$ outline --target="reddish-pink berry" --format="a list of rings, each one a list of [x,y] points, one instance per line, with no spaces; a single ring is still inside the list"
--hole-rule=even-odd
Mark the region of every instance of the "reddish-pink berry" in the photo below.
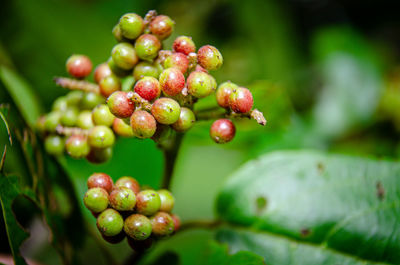
[[[159,82],[156,78],[148,76],[145,76],[137,82],[134,88],[135,92],[140,95],[140,97],[149,101],[152,101],[160,96],[161,92],[161,87]]]
[[[101,80],[108,76],[112,74],[112,72],[109,66],[108,67],[108,63],[103,63],[99,65],[98,65],[95,70],[94,73],[94,79],[96,83],[100,83]]]
[[[103,78],[99,83],[99,90],[101,94],[105,97],[107,97],[109,96],[116,91],[121,90],[121,82],[119,78],[115,75],[114,74],[110,74],[110,75]]]
[[[113,187],[113,182],[110,176],[104,173],[94,173],[88,178],[87,183],[88,190],[89,189],[97,187],[105,189],[108,193],[110,193]]]
[[[107,100],[107,103],[109,107],[112,114],[121,119],[130,117],[134,111],[135,110],[135,106],[133,101],[128,97],[128,92],[118,91],[117,91],[112,94],[111,94]]]
[[[169,68],[173,67],[178,69],[184,74],[185,74],[187,70],[189,65],[189,61],[186,55],[182,53],[174,53],[169,56],[168,56],[164,62],[164,68]]]
[[[215,94],[218,105],[224,108],[230,107],[229,106],[229,99],[231,94],[233,90],[238,88],[239,87],[235,84],[229,81],[228,81],[219,85],[217,90]]]
[[[235,127],[233,123],[230,120],[226,119],[220,119],[215,121],[212,125],[210,129],[210,135],[213,140],[217,143],[226,143],[230,141],[234,138],[235,134]]]
[[[168,96],[174,96],[180,93],[184,87],[185,85],[185,78],[182,72],[179,70],[175,68],[168,68],[161,73],[160,78],[160,83],[162,91]]]
[[[155,132],[157,127],[155,118],[149,113],[145,111],[141,110],[136,110],[132,115],[130,121],[133,133],[136,137],[141,138],[149,138],[153,136]]]
[[[239,113],[246,113],[250,111],[252,109],[253,105],[253,97],[251,92],[246,88],[242,87],[239,87],[235,89],[234,88],[229,98],[229,106],[234,112]]]
[[[123,176],[116,181],[115,186],[119,187],[120,186],[126,187],[130,189],[136,194],[138,194],[140,191],[140,186],[138,182],[135,178],[128,176]]]
[[[174,25],[175,23],[170,17],[163,15],[159,15],[152,20],[149,26],[151,32],[155,35],[160,39],[163,40],[170,36],[174,29]]]
[[[173,43],[173,49],[175,52],[179,52],[184,54],[187,55],[192,52],[195,52],[196,48],[194,43],[191,37],[184,36],[180,36],[176,38]]]
[[[173,218],[174,226],[174,231],[177,232],[175,231],[179,230],[181,224],[181,220],[180,220],[179,216],[175,215],[176,214],[171,214],[172,220]]]
[[[222,66],[223,62],[223,58],[221,54],[218,49],[213,46],[209,45],[205,45],[200,48],[197,53],[198,63],[203,67],[208,70],[216,70],[220,68]]]
[[[83,55],[71,55],[73,56],[69,57],[66,63],[67,72],[72,76],[76,78],[84,78],[90,74],[92,70],[92,63],[90,59],[87,56]]]

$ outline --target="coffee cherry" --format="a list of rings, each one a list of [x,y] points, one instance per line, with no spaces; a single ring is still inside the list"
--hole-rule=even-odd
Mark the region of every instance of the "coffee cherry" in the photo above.
[[[113,209],[107,209],[101,213],[98,217],[96,223],[98,228],[102,235],[109,237],[114,236],[116,236],[120,234],[122,230],[124,225],[124,221],[122,217],[118,212]]]
[[[132,76],[127,76],[123,78],[122,78],[121,82],[122,84],[122,88],[121,90],[125,92],[128,92],[133,90],[133,87],[136,81],[134,77]]]
[[[126,42],[122,42],[114,46],[112,50],[112,58],[115,64],[119,67],[125,70],[129,70],[131,69],[138,63],[139,59],[136,53],[134,46],[131,44]]]
[[[213,46],[209,45],[205,45],[200,48],[197,53],[198,63],[203,67],[208,70],[216,70],[220,68],[222,66],[223,62],[223,58],[221,54],[218,49]]]
[[[233,90],[237,89],[238,87],[237,85],[229,81],[228,81],[219,85],[215,95],[216,95],[216,98],[218,105],[224,108],[230,107],[229,106],[229,99],[231,94]]]
[[[107,63],[103,63],[99,65],[98,65],[95,70],[94,73],[94,79],[96,83],[100,83],[101,80],[106,77],[112,74],[112,72],[110,68]]]
[[[169,37],[173,31],[175,22],[169,17],[164,15],[159,15],[152,20],[149,26],[151,32],[161,40],[163,40]]]
[[[92,70],[92,64],[90,60],[87,56],[83,55],[71,55],[73,56],[69,57],[66,63],[66,68],[68,73],[72,76],[76,78],[84,78],[89,75]]]
[[[113,148],[111,147],[107,147],[105,148],[91,148],[91,149],[89,153],[86,157],[86,158],[90,163],[99,164],[104,163],[111,159],[113,154]]]
[[[181,109],[179,103],[174,100],[170,98],[160,98],[155,101],[152,106],[151,111],[152,114],[157,121],[158,122],[162,124],[166,124],[166,125],[175,123],[179,118]]]
[[[134,88],[135,92],[140,95],[140,97],[149,101],[152,101],[160,96],[161,92],[161,89],[159,81],[156,78],[147,76],[148,77],[144,77],[137,82]]]
[[[144,22],[142,18],[138,15],[134,13],[127,13],[120,18],[119,23],[119,27],[121,31],[122,36],[126,38],[131,40],[135,39],[143,32],[144,26]]]
[[[180,132],[184,132],[190,129],[194,124],[196,120],[195,116],[192,110],[189,109],[185,107],[181,107],[180,117],[179,118],[176,122],[172,124],[172,128],[177,131]]]
[[[189,53],[195,52],[196,48],[194,43],[191,37],[184,36],[180,36],[176,38],[173,43],[173,49],[175,52],[179,52],[185,54],[185,55],[189,55]]]
[[[159,212],[152,217],[151,216],[150,221],[152,225],[152,232],[155,236],[162,237],[167,236],[173,233],[174,231],[174,222],[172,218],[168,213],[163,212]]]
[[[76,124],[79,128],[86,129],[90,129],[94,127],[94,124],[92,119],[92,115],[91,111],[85,110],[87,111],[83,111],[78,115]]]
[[[126,137],[130,137],[134,136],[132,129],[132,127],[124,122],[124,121],[118,118],[115,118],[113,123],[112,128],[114,132],[115,133],[120,136]]]
[[[195,71],[191,73],[187,79],[187,82],[188,92],[192,95],[198,98],[203,98],[211,94],[216,88],[216,82],[214,78],[210,75],[206,73],[198,71]]]
[[[204,72],[205,73],[210,73],[208,71],[199,65],[196,65],[195,70],[196,71]]]
[[[133,75],[136,80],[140,80],[142,78],[146,76],[150,76],[158,79],[160,74],[160,73],[156,65],[153,64],[145,61],[141,61],[143,62],[139,62],[135,67],[133,73]]]
[[[103,125],[108,127],[112,125],[115,117],[110,111],[108,106],[104,104],[100,104],[93,109],[92,114],[92,119],[94,124],[97,125]]]
[[[83,97],[83,94],[85,94],[81,91],[75,90],[70,92],[65,96],[67,103],[68,106],[79,106],[80,103]]]
[[[49,113],[46,116],[44,124],[46,131],[51,132],[55,132],[57,127],[60,123],[61,114],[57,111],[53,111]]]
[[[108,97],[109,96],[116,91],[121,90],[121,82],[119,78],[116,75],[112,74],[102,79],[99,84],[99,88],[100,92],[104,97]]]
[[[115,186],[111,192],[109,198],[110,204],[113,209],[120,211],[130,211],[134,209],[136,202],[136,197],[134,192],[130,189],[126,187],[119,186]]]
[[[133,250],[136,252],[143,252],[149,249],[152,245],[154,240],[150,237],[144,240],[138,241],[130,237],[127,238],[128,243],[132,250]]]
[[[182,93],[181,92],[185,85],[185,78],[183,74],[179,69],[173,68],[169,68],[164,70],[161,74],[159,79],[162,91],[168,96],[174,96],[180,93]]]
[[[89,189],[97,187],[102,188],[108,192],[109,193],[110,193],[113,187],[113,182],[110,176],[104,173],[94,173],[88,178],[87,183],[88,190]]]
[[[64,96],[57,98],[53,103],[52,107],[52,111],[65,111],[68,107],[68,102],[66,97]]]
[[[165,59],[164,64],[164,68],[169,68],[173,67],[178,69],[184,74],[185,74],[189,66],[189,60],[188,60],[186,55],[182,53],[173,53]]]
[[[123,176],[116,181],[115,186],[118,187],[125,187],[130,189],[136,194],[138,194],[140,191],[140,186],[138,182],[135,178],[128,176]]]
[[[113,145],[115,141],[115,136],[112,130],[109,128],[105,126],[101,125],[97,126],[96,126],[91,129],[90,129],[88,137],[88,142],[91,147],[98,148],[104,148],[109,147]]]
[[[179,216],[175,215],[176,214],[171,214],[171,216],[174,222],[174,230],[175,232],[179,230],[181,224],[181,220],[180,220]]]
[[[76,158],[82,158],[88,155],[90,151],[90,147],[88,143],[87,137],[82,135],[71,135],[67,140],[65,146],[67,152],[71,157]]]
[[[122,231],[118,234],[114,236],[106,236],[102,234],[102,238],[106,241],[111,244],[117,244],[121,242],[125,239],[126,235],[124,231],[120,230]]]
[[[65,126],[71,127],[75,126],[76,123],[78,118],[79,112],[77,108],[75,107],[70,107],[63,112],[62,112],[60,120],[61,124]]]
[[[139,214],[133,214],[129,216],[129,217],[125,219],[124,226],[124,230],[126,234],[130,237],[135,240],[140,241],[147,239],[151,234],[152,230],[152,226],[150,221],[146,216]]]
[[[45,148],[46,152],[52,155],[58,156],[63,154],[64,153],[65,145],[65,141],[61,136],[55,135],[51,135],[47,137],[46,137],[44,145],[45,145]]]
[[[123,77],[127,76],[131,74],[131,70],[130,69],[128,70],[123,69],[117,66],[112,57],[110,57],[107,62],[107,63],[113,74],[114,74],[119,77]]]
[[[235,127],[233,123],[230,120],[226,119],[220,119],[215,121],[212,125],[210,129],[210,135],[213,140],[217,143],[226,143],[230,141],[234,138],[235,134]]]
[[[161,202],[160,211],[166,212],[170,212],[173,209],[175,200],[171,192],[165,189],[161,189],[163,190],[159,190],[158,193],[160,197]]]
[[[158,56],[158,52],[161,48],[161,44],[159,40],[156,36],[149,34],[145,34],[143,35],[142,35],[136,40],[135,45],[135,49],[138,56],[140,58],[144,60],[151,60]]]
[[[121,119],[130,117],[134,111],[135,110],[135,106],[133,101],[128,97],[128,93],[126,92],[120,91],[116,91],[108,97],[107,102],[109,108],[112,114]]]
[[[152,115],[145,111],[141,110],[136,110],[132,115],[130,119],[130,122],[134,136],[138,137],[139,138],[149,138],[153,136],[156,130],[157,125],[156,121]]]
[[[109,196],[106,190],[96,187],[97,188],[92,188],[87,191],[84,196],[84,205],[91,211],[95,213],[99,213],[103,211],[108,207],[109,201]]]
[[[82,109],[92,110],[93,108],[99,104],[104,103],[104,98],[100,95],[96,93],[92,92],[87,92],[89,93],[84,93],[84,94],[80,103]]]
[[[159,210],[161,205],[161,201],[160,197],[156,191],[152,190],[144,190],[138,193],[136,198],[137,200],[136,205],[136,209],[138,213],[148,216],[155,214]]]
[[[118,24],[114,26],[112,30],[112,33],[114,37],[117,41],[118,42],[128,42],[129,40],[125,38],[122,34],[119,24]]]
[[[246,88],[242,87],[237,87],[239,88],[234,89],[231,94],[229,98],[229,105],[232,110],[237,113],[246,113],[250,111],[252,109],[253,105],[253,97],[251,92]]]

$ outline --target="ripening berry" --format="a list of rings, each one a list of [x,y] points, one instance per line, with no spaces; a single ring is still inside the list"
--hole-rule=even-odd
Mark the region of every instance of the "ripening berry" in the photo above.
[[[179,69],[183,74],[185,74],[189,66],[189,61],[186,55],[182,53],[173,53],[165,59],[164,63],[164,67],[165,69],[174,67],[175,68]]]
[[[187,85],[189,94],[193,95],[195,97],[199,98],[203,98],[211,94],[216,88],[216,82],[214,78],[210,75],[206,73],[198,71],[195,71],[191,73],[187,79]]]
[[[52,111],[65,111],[68,107],[68,102],[66,97],[64,96],[58,98],[53,102],[52,107]]]
[[[56,135],[51,135],[47,137],[46,137],[44,145],[45,145],[45,148],[46,152],[52,155],[58,156],[63,154],[64,153],[65,145],[65,141],[63,137]]]
[[[171,212],[174,206],[175,200],[171,192],[165,189],[163,189],[158,191],[157,191],[160,197],[161,202],[160,211],[167,212]]]
[[[129,137],[133,137],[134,135],[132,129],[132,127],[124,122],[122,119],[116,118],[115,118],[113,123],[112,128],[115,134],[119,135],[117,136]]]
[[[203,67],[208,70],[216,70],[220,68],[222,66],[223,62],[223,58],[221,54],[218,49],[213,46],[209,45],[205,45],[200,48],[197,53],[198,63]]]
[[[195,45],[191,37],[184,36],[180,36],[176,38],[173,43],[173,49],[175,52],[179,52],[184,54],[186,55],[190,55],[188,54],[196,51],[196,49]]]
[[[165,95],[169,96],[173,96],[177,95],[181,92],[185,85],[185,78],[183,74],[179,69],[173,68],[169,68],[164,70],[161,74],[159,79],[160,81],[161,88]]]
[[[147,76],[148,77],[144,77],[138,81],[135,85],[134,90],[140,97],[149,101],[152,101],[160,96],[161,92],[161,87],[159,82],[156,78]]]
[[[131,69],[138,63],[139,59],[136,53],[134,46],[132,44],[125,42],[121,42],[123,43],[119,43],[113,47],[111,55],[114,62],[117,66],[125,70],[129,70]]]
[[[92,147],[89,153],[86,157],[86,158],[90,163],[99,164],[104,163],[108,161],[112,158],[113,153],[113,149],[112,147],[100,148],[94,148]]]
[[[136,194],[138,194],[140,191],[140,186],[138,182],[135,178],[128,176],[123,176],[116,181],[115,186],[118,187],[125,187],[130,189]]]
[[[90,189],[85,193],[83,201],[84,201],[84,205],[91,211],[95,213],[98,213],[103,211],[108,207],[109,201],[109,196],[106,190],[102,189],[103,188],[95,187],[97,188],[92,188]]]
[[[164,212],[159,212],[152,217],[151,216],[150,221],[152,225],[152,233],[156,236],[160,237],[164,237],[170,235],[174,232],[174,222],[172,218],[168,213]]]
[[[92,70],[92,63],[90,59],[87,56],[83,55],[73,55],[68,58],[68,59],[66,63],[66,68],[68,73],[72,76],[76,78],[84,78],[90,74]]]
[[[96,223],[98,228],[102,235],[109,237],[116,236],[120,234],[122,230],[124,225],[124,221],[123,218],[120,213],[119,213],[113,209],[107,209],[101,213],[98,217]]]
[[[106,236],[102,234],[102,238],[106,241],[111,244],[117,244],[123,241],[126,237],[126,236],[125,232],[121,230],[122,231],[118,234],[114,236]]]
[[[108,97],[107,102],[109,108],[112,114],[117,117],[121,119],[127,118],[131,116],[135,109],[135,105],[133,101],[128,97],[128,92],[118,91],[116,91]]]
[[[179,119],[181,110],[180,106],[178,102],[170,98],[158,98],[153,104],[151,110],[151,112],[154,117],[159,123],[168,125],[171,124],[175,123]]]
[[[140,80],[142,78],[146,76],[150,76],[158,79],[160,74],[160,73],[156,65],[153,64],[145,61],[141,61],[143,62],[139,62],[135,67],[133,73],[133,75],[136,80]]]
[[[152,226],[150,221],[146,216],[139,214],[133,214],[131,215],[125,219],[124,226],[124,230],[126,234],[130,237],[135,240],[140,241],[147,239],[151,234],[152,230]]]
[[[136,209],[138,213],[148,216],[155,214],[159,210],[161,205],[161,201],[160,197],[156,191],[152,190],[142,190],[144,191],[139,192],[136,197],[137,201],[136,202]]]
[[[119,211],[129,211],[133,210],[136,204],[136,197],[134,192],[130,189],[126,187],[120,186],[115,186],[111,192],[110,193],[109,199],[111,207]]]
[[[161,48],[161,43],[157,37],[153,35],[149,34],[143,34],[136,40],[135,45],[135,49],[138,56],[140,58],[144,60],[151,60],[158,56],[158,52]]]
[[[121,90],[121,82],[119,78],[116,75],[112,74],[102,79],[99,84],[99,88],[100,92],[104,97],[108,97],[109,96],[116,91]]]
[[[114,74],[119,77],[123,77],[127,76],[131,74],[131,69],[127,70],[121,68],[117,66],[112,57],[110,57],[107,62],[107,63],[113,74]]]
[[[229,99],[231,94],[233,90],[238,88],[239,87],[235,84],[229,81],[228,81],[219,85],[216,91],[216,98],[218,105],[224,108],[228,108],[229,106]]]
[[[81,109],[84,109],[91,110],[96,106],[99,104],[104,103],[104,98],[100,95],[98,93],[90,92],[86,92],[88,93],[84,93],[81,101],[80,104]]]
[[[158,37],[160,40],[164,40],[170,36],[174,29],[175,22],[169,17],[164,15],[159,15],[152,20],[149,26],[151,33]]]
[[[175,215],[176,214],[171,214],[171,216],[174,222],[174,230],[175,232],[179,230],[181,224],[181,220],[180,220],[179,216]]]
[[[63,112],[62,112],[60,120],[61,124],[68,127],[72,127],[75,126],[78,118],[79,112],[78,108],[74,107],[69,107]]]
[[[112,30],[112,33],[114,37],[117,41],[118,42],[128,42],[129,40],[124,37],[123,36],[120,28],[119,23],[115,25]]]
[[[89,189],[97,187],[102,188],[108,192],[109,193],[110,193],[113,187],[113,182],[110,176],[104,173],[94,173],[88,178],[87,183],[88,190]]]
[[[61,114],[57,111],[52,111],[45,116],[44,126],[47,132],[55,132],[57,127],[60,123]]]
[[[184,107],[181,107],[180,117],[179,118],[176,122],[172,124],[172,128],[177,131],[180,132],[184,132],[190,129],[194,124],[196,120],[195,116],[193,112],[193,111],[188,108]]]
[[[91,111],[87,110],[86,110],[84,111],[83,111],[78,115],[76,124],[79,128],[86,129],[90,129],[94,127],[94,124],[92,119],[92,115]]]
[[[213,140],[217,143],[226,143],[230,141],[234,138],[235,134],[235,127],[233,123],[230,120],[226,119],[220,119],[215,121],[212,125],[210,129],[210,135]]]
[[[145,111],[141,110],[136,110],[132,115],[130,119],[130,122],[134,136],[144,139],[145,138],[149,138],[153,136],[156,130],[157,125],[156,122],[155,118],[149,113]]]
[[[253,105],[253,97],[251,92],[247,88],[241,87],[237,87],[239,88],[234,89],[231,94],[229,98],[229,106],[234,112],[239,113],[246,113],[250,111],[252,109]]]
[[[122,36],[126,38],[131,40],[135,39],[143,32],[144,26],[144,22],[142,18],[138,15],[134,13],[127,13],[120,18],[119,23],[119,27],[121,31]]]
[[[100,83],[101,80],[106,77],[112,74],[112,72],[110,68],[107,63],[103,63],[99,65],[98,65],[95,70],[94,73],[94,79],[96,83]]]
[[[88,155],[90,151],[90,147],[88,143],[87,137],[83,135],[71,135],[67,140],[65,146],[67,152],[71,157],[76,158],[82,158]]]
[[[149,249],[152,245],[154,240],[150,237],[144,240],[139,241],[134,239],[130,237],[127,238],[128,243],[132,250],[133,250],[140,253],[145,251]]]
[[[108,106],[105,104],[100,104],[93,109],[92,114],[92,119],[94,124],[97,125],[103,125],[109,127],[112,125],[115,117],[110,111]]]
[[[98,148],[104,148],[109,147],[113,145],[115,141],[115,136],[112,130],[108,127],[101,125],[97,126],[96,126],[91,129],[90,129],[88,137],[88,142],[91,147]]]

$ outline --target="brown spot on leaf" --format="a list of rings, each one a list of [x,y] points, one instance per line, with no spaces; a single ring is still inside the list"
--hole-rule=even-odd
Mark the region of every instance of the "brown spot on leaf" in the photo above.
[[[301,236],[304,237],[308,237],[306,236],[310,235],[311,232],[310,229],[306,228],[302,228],[300,231]]]
[[[267,205],[267,199],[265,197],[261,196],[257,197],[256,200],[257,214],[259,215],[266,209]]]
[[[385,196],[385,190],[382,183],[379,180],[376,184],[376,194],[379,200],[383,200]]]
[[[322,174],[324,172],[325,168],[324,164],[322,162],[318,162],[317,167],[319,174]]]

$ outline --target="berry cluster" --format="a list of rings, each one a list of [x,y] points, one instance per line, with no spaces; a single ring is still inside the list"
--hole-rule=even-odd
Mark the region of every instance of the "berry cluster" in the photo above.
[[[139,251],[146,249],[150,247],[154,239],[162,238],[170,235],[175,231],[179,229],[180,223],[180,219],[175,215],[170,213],[174,206],[174,197],[169,191],[164,189],[157,191],[150,189],[141,190],[140,186],[136,179],[126,176],[119,178],[114,184],[110,176],[104,173],[94,173],[88,178],[87,183],[88,188],[83,200],[85,205],[93,214],[97,219],[97,227],[101,234],[106,241],[114,244],[122,241],[127,236],[129,244],[134,250]]]

